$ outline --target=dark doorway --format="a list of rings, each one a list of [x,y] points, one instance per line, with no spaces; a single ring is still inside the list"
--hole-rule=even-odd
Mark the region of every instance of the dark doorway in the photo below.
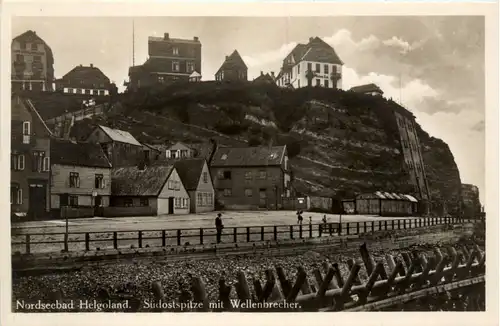
[[[29,214],[31,218],[36,219],[42,219],[46,214],[46,205],[47,201],[46,194],[46,181],[30,181],[29,186]]]
[[[168,214],[174,214],[174,197],[169,197],[168,200]]]
[[[266,189],[259,189],[259,208],[267,208],[267,200]]]
[[[101,195],[97,195],[94,200],[94,216],[102,216],[101,208],[102,202],[102,197]]]

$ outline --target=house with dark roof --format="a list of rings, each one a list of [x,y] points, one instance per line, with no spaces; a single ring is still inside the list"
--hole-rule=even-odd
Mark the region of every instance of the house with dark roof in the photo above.
[[[98,68],[91,64],[88,66],[84,66],[80,64],[67,73],[60,79],[56,80],[56,89],[69,94],[82,94],[92,96],[105,96],[110,95],[110,91],[112,87],[110,79]]]
[[[210,169],[218,202],[222,206],[227,209],[279,209],[283,207],[283,198],[291,197],[291,177],[286,146],[262,146],[260,147],[244,147],[240,148],[230,147],[218,147],[213,154],[210,165]]]
[[[418,214],[419,209],[418,208],[419,201],[411,195],[391,192],[376,191],[372,193],[365,193],[357,195],[355,199],[355,214],[357,214],[387,216],[399,217],[406,216],[410,216]]]
[[[253,80],[253,83],[272,84],[276,85],[276,77],[273,70],[271,73],[266,73],[265,75],[263,71],[261,71],[259,76]]]
[[[112,170],[111,199],[111,206],[116,207],[123,207],[123,213],[119,215],[142,215],[189,214],[190,199],[188,194],[174,165],[166,163],[162,165],[158,164],[147,166],[134,166],[117,168]]]
[[[49,193],[50,161],[51,132],[30,100],[14,94],[11,98],[11,130],[10,201],[11,215],[15,220],[42,219],[49,215],[50,207]]]
[[[234,50],[232,54],[225,57],[225,61],[223,62],[221,66],[218,70],[215,75],[215,81],[247,81],[247,75],[248,69],[246,65],[237,50]]]
[[[107,158],[100,145],[95,143],[80,142],[58,139],[53,139],[51,143],[51,210],[54,217],[62,217],[67,214],[70,217],[83,217],[100,215],[100,208],[109,206],[111,191],[111,164]]]
[[[208,165],[206,159],[182,159],[173,163],[176,169],[184,186],[190,197],[190,212],[193,213],[209,212],[214,210],[214,189]]]
[[[54,57],[51,49],[44,40],[37,35],[35,31],[29,30],[17,36],[12,40],[11,49],[11,78],[13,91],[21,90],[34,91],[53,91],[54,73]]]
[[[351,87],[350,91],[374,96],[383,96],[383,91],[375,84],[372,83],[368,84]]]
[[[281,87],[289,87],[298,88],[310,86],[315,86],[329,88],[336,88],[340,89],[342,86],[342,69],[343,63],[333,48],[319,37],[310,37],[308,44],[299,44],[287,55],[283,61],[282,67],[276,79],[277,85]]]
[[[113,167],[128,166],[135,165],[144,160],[144,154],[143,145],[135,138],[129,132],[100,125],[98,125],[90,134],[87,138],[86,141],[100,144],[111,163]]]
[[[201,67],[201,43],[198,37],[191,39],[171,38],[169,33],[164,33],[164,37],[156,37],[150,36],[148,39],[148,53],[149,57],[143,65],[134,66],[129,68],[129,81],[124,83],[128,90],[133,91],[145,87],[150,87],[156,85],[166,84],[178,81],[200,81],[202,72]]]

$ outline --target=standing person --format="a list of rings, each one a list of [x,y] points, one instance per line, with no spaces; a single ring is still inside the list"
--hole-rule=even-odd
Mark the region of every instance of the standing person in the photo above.
[[[216,218],[215,220],[215,224],[217,235],[217,243],[220,243],[221,241],[221,235],[223,227],[224,227],[222,221],[221,217],[221,213],[218,213]]]
[[[298,224],[302,224],[303,219],[302,215],[302,211],[299,211],[298,214]]]

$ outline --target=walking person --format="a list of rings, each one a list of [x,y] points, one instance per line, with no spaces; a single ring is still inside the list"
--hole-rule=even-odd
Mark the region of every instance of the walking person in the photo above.
[[[221,213],[218,213],[216,218],[215,221],[216,233],[217,231],[216,239],[217,237],[217,243],[220,243],[221,241],[221,236],[223,227],[224,228],[221,217]]]
[[[298,224],[302,224],[303,219],[302,215],[302,211],[298,211],[297,213],[298,217]]]

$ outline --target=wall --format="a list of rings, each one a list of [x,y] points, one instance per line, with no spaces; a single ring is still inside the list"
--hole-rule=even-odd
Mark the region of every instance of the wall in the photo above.
[[[312,81],[312,86],[316,86],[316,79],[320,79],[320,86],[325,87],[325,80],[328,80],[328,88],[335,88],[342,89],[342,66],[337,64],[328,64],[316,62],[309,62],[303,61],[293,67],[289,75],[291,84],[296,88],[300,88],[308,86],[308,81],[306,76],[308,68],[308,63],[311,63],[313,72],[317,71],[316,70],[316,64],[320,64],[320,72],[317,77],[314,77]],[[333,71],[335,65],[336,71],[340,74],[340,78],[335,85],[331,79],[331,74]],[[326,74],[324,73],[325,69],[324,65],[328,65],[329,72]],[[280,86],[283,86],[283,80],[287,78],[286,76],[282,77],[280,82]]]
[[[102,210],[102,216],[107,217],[117,217],[138,216],[151,216],[156,215],[156,211],[152,207],[148,206],[140,206],[136,207],[104,207]]]
[[[178,61],[180,70],[177,73],[187,74],[188,77],[192,72],[188,72],[186,62],[194,62],[194,70],[195,70],[202,74],[201,67],[201,44],[193,42],[170,42],[167,40],[149,40],[148,41],[148,53],[150,57],[158,57],[163,59],[165,67],[169,67],[168,71],[173,72],[171,69],[173,61]],[[178,47],[178,55],[173,55],[173,47]]]
[[[40,81],[43,80],[43,84],[39,84],[33,83],[32,86],[34,91],[37,87],[40,90],[51,90],[53,89],[51,81],[53,77],[53,58],[49,58],[50,55],[42,41],[35,42],[37,47],[34,51],[31,48],[32,43],[28,42],[25,49],[21,49],[20,44],[20,40],[12,41],[11,56],[12,68],[11,72],[13,83],[17,80],[23,80],[27,81],[34,80]],[[16,71],[16,67],[15,63],[17,55],[22,55],[25,63],[24,68]],[[40,56],[39,69],[39,76],[37,76],[33,65],[35,56]],[[16,85],[17,88],[22,87],[21,85]]]
[[[168,179],[160,193],[158,197],[158,202],[157,211],[158,215],[168,214],[169,198],[172,197],[181,199],[181,205],[182,203],[182,199],[187,199],[187,204],[180,207],[176,206],[174,201],[174,214],[188,214],[190,210],[190,200],[189,195],[185,189],[176,170],[173,169]],[[180,190],[169,189],[169,181],[175,181],[179,182],[180,186]]]
[[[92,193],[94,190],[98,195],[102,196],[103,206],[109,206],[109,197],[111,194],[111,168],[106,168],[60,165],[58,164],[52,164],[51,179],[51,202],[53,208],[59,208],[59,194],[65,194],[76,195],[79,197],[78,202],[79,206],[93,206]],[[79,174],[80,182],[80,187],[78,188],[70,187],[70,172],[75,172]],[[99,189],[95,188],[95,174],[103,174],[104,188]]]
[[[282,208],[281,198],[284,188],[283,174],[280,167],[247,167],[249,168],[239,167],[227,168],[211,167],[210,169],[213,180],[216,193],[216,197],[223,206],[227,209],[258,209],[260,205],[259,189],[265,189],[266,199],[263,203],[263,208],[272,209],[276,209],[276,201],[278,204],[278,208]],[[231,171],[231,180],[225,180],[219,179],[219,171]],[[224,189],[232,189],[232,196],[224,196]],[[248,198],[245,194],[245,189],[252,189],[252,196]],[[266,179],[259,179],[260,171],[266,171]],[[251,172],[252,178],[247,180],[245,177],[245,172]],[[273,188],[277,185],[277,191]]]
[[[213,184],[212,180],[208,166],[205,161],[196,191],[197,192],[190,192],[191,207],[195,209],[190,211],[193,213],[197,213],[214,211],[215,203],[215,193]],[[198,205],[198,198],[197,200],[198,193],[207,193],[211,195],[212,199],[211,204]],[[203,176],[206,172],[207,179],[206,183]]]
[[[137,208],[140,212],[142,208],[144,211],[153,212],[149,215],[157,215],[158,199],[155,197],[138,196],[134,197],[126,196],[113,196],[111,199],[111,205],[109,206],[116,208],[120,212],[119,208],[135,209]],[[125,206],[125,199],[132,199],[132,206]],[[141,199],[145,199],[144,198],[148,200],[148,206],[141,206]],[[149,207],[149,209],[143,208],[145,207]],[[125,212],[128,210],[124,210]]]
[[[94,208],[92,207],[66,207],[61,209],[62,208],[53,209],[51,210],[51,214],[52,218],[59,219],[65,219],[66,217],[70,219],[77,218],[93,217],[94,215]]]
[[[330,212],[332,211],[333,203],[333,199],[331,198],[322,197],[310,196],[310,206],[309,210],[312,211]]]

